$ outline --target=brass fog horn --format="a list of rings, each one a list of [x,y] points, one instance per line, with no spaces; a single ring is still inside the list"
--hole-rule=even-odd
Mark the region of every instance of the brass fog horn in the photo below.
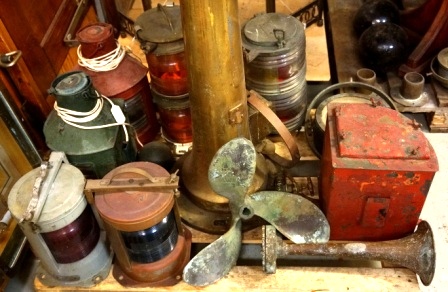
[[[274,227],[269,225],[263,226],[263,240],[262,244],[263,262],[263,268],[266,273],[275,273],[276,269],[276,259],[290,255],[322,256],[326,256],[359,260],[371,260],[386,261],[409,269],[418,275],[422,283],[426,286],[430,284],[433,278],[435,270],[435,260],[436,256],[435,252],[433,234],[429,222],[422,221],[418,224],[416,232],[400,239],[374,242],[330,242],[323,244],[291,244],[285,243],[277,233]]]

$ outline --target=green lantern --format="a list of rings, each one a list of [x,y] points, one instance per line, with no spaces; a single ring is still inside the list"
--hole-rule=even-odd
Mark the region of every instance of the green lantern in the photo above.
[[[136,147],[134,131],[130,129],[120,107],[106,97],[100,95],[92,85],[90,77],[81,71],[73,71],[61,75],[54,80],[48,92],[56,97],[55,109],[48,116],[44,126],[44,133],[47,145],[51,150],[64,152],[71,164],[77,167],[89,178],[100,178],[118,166],[130,162],[135,161],[137,152]]]

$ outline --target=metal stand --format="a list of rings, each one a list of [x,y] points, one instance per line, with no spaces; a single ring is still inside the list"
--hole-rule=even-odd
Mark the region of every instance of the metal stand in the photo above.
[[[323,26],[323,14],[324,4],[323,0],[318,0],[312,2],[304,7],[298,10],[291,14],[293,16],[299,19],[303,23],[305,23],[307,27],[315,23],[319,26]],[[275,0],[266,0],[266,12],[268,13],[277,11],[276,10]]]

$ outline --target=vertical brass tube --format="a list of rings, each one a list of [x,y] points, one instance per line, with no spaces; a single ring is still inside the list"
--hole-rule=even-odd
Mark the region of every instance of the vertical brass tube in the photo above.
[[[187,191],[187,196],[198,206],[212,212],[229,212],[227,199],[213,192],[208,182],[208,171],[209,165],[215,153],[223,144],[236,137],[244,137],[249,138],[248,114],[244,76],[241,36],[237,0],[184,0],[180,3],[185,45],[185,49],[188,72],[189,92],[193,131],[193,148],[191,152],[187,153],[181,171],[182,182]]]

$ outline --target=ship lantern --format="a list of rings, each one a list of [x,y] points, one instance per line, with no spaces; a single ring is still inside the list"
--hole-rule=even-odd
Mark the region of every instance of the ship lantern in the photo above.
[[[49,161],[43,163],[41,167],[28,172],[17,181],[11,190],[8,200],[8,206],[13,216],[19,223],[35,255],[40,261],[36,271],[37,279],[47,286],[72,286],[89,287],[99,283],[108,276],[112,262],[112,253],[106,242],[105,232],[101,230],[92,210],[84,195],[85,178],[79,169],[69,164],[63,152],[52,152]]]
[[[266,99],[272,102],[273,110],[289,130],[293,131],[301,127],[305,118],[307,91],[306,79],[305,42],[304,26],[295,17],[277,13],[266,13],[257,15],[244,24],[242,31],[242,43],[244,50],[245,79],[247,88],[256,91]]]
[[[177,175],[170,175],[162,166],[149,162],[133,162],[116,168],[100,180],[99,188],[95,188],[94,203],[103,222],[118,262],[113,269],[113,276],[120,284],[126,287],[169,286],[178,283],[181,279],[182,270],[189,260],[191,243],[191,232],[182,226],[175,202],[175,193],[177,189],[178,179]],[[106,188],[111,187],[111,192]]]
[[[140,147],[155,139],[159,133],[160,127],[157,119],[155,107],[151,97],[150,88],[147,75],[148,69],[138,60],[127,53],[124,47],[120,45],[114,37],[112,25],[105,23],[97,23],[86,26],[77,33],[77,38],[80,43],[78,50],[78,63],[77,70],[81,70],[91,77],[93,86],[97,89],[99,93],[113,99],[119,99],[123,100],[123,109],[136,133]]]
[[[55,109],[51,111],[44,125],[44,133],[47,145],[51,150],[64,152],[71,164],[77,167],[89,178],[97,178],[101,177],[114,168],[122,164],[136,160],[136,148],[134,132],[128,129],[125,118],[121,108],[106,97],[100,95],[92,85],[90,77],[81,71],[72,71],[59,76],[53,82],[49,92],[56,97]]]
[[[189,151],[189,149],[192,145],[192,127],[190,105],[190,101],[188,96],[179,98],[172,98],[160,95],[154,92],[153,93],[153,97],[158,109],[159,116],[162,128],[161,133],[163,138],[169,143],[174,146],[174,153],[177,155],[181,155]]]
[[[192,144],[192,127],[189,98],[189,93],[182,27],[180,11],[180,7],[175,5],[165,6],[159,4],[156,8],[150,9],[141,14],[135,21],[135,29],[137,37],[145,54],[149,69],[151,81],[151,91],[159,113],[160,122],[162,127],[162,137],[173,146],[175,155],[181,155],[188,151]]]
[[[182,26],[179,6],[164,6],[159,4],[156,8],[150,9],[141,14],[135,21],[135,28],[137,39],[141,42],[141,47],[146,55],[151,81],[151,89],[160,94],[168,96],[178,96],[188,94],[187,71],[185,57]]]

